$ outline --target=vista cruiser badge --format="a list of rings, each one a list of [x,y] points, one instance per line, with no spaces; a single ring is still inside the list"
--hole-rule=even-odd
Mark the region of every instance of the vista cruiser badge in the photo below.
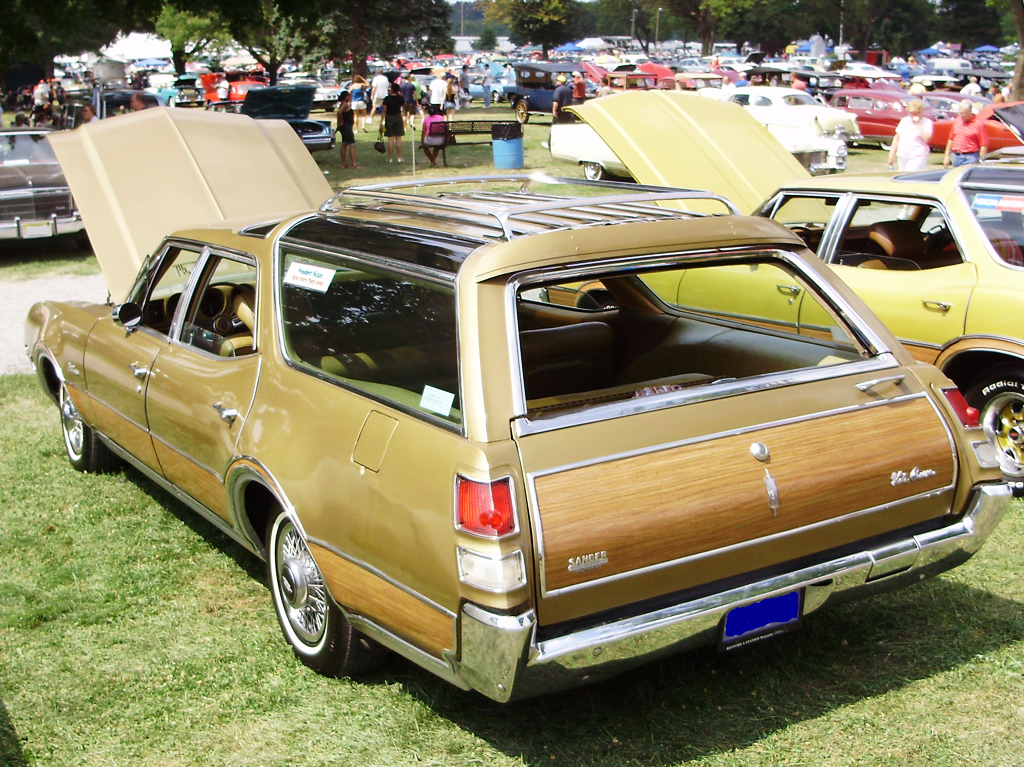
[[[922,469],[915,467],[908,472],[898,471],[891,473],[891,485],[896,486],[924,479],[935,476],[936,472],[932,469]]]

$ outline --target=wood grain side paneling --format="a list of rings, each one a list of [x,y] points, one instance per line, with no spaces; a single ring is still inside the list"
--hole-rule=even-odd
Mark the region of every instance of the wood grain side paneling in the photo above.
[[[407,641],[439,658],[445,649],[453,649],[454,625],[452,617],[436,609],[369,571],[345,559],[326,548],[309,542],[309,549],[321,570],[336,601],[352,611],[373,620]]]
[[[89,412],[90,423],[114,442],[155,471],[162,474],[162,469],[157,458],[149,432],[118,413],[94,397],[90,396],[89,403],[82,412]]]
[[[955,468],[950,440],[933,408],[924,398],[788,424],[592,465],[539,477],[534,481],[544,540],[546,589],[551,590],[775,534],[944,487],[951,482]],[[601,551],[607,552],[607,565],[577,573],[568,571],[569,559]],[[916,469],[935,471],[933,476],[893,486],[892,472]],[[777,482],[780,504],[776,516],[770,511],[765,481],[766,468]],[[752,442],[763,442],[771,450],[769,463],[758,462],[749,451]],[[894,441],[893,434],[907,434],[906,440]],[[936,516],[949,511],[936,504]]]
[[[164,444],[158,439],[154,439],[153,443],[165,475],[173,479],[176,485],[226,521],[230,521],[227,506],[226,490],[222,479],[199,465],[176,450]]]
[[[929,364],[934,364],[939,356],[940,352],[938,348],[917,345],[903,340],[903,345],[917,361]]]

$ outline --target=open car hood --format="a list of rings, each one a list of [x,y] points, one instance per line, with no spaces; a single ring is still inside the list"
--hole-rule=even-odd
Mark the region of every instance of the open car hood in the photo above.
[[[124,300],[144,259],[158,247],[164,237],[183,229],[238,218],[268,217],[316,208],[334,192],[294,130],[284,121],[255,121],[246,116],[181,109],[154,108],[82,126],[76,130],[49,136],[80,211],[113,300]]]
[[[739,105],[720,102],[683,92],[635,91],[590,101],[583,105],[567,108],[593,127],[639,183],[708,190],[731,199],[743,213],[750,213],[783,184],[809,178],[807,171],[767,130]]]
[[[298,84],[254,89],[247,91],[240,113],[258,119],[306,120],[311,110],[316,92],[316,86],[309,84]]]
[[[1024,143],[1024,101],[1004,104],[988,104],[976,115],[980,119],[994,118],[1004,123],[1014,136]]]

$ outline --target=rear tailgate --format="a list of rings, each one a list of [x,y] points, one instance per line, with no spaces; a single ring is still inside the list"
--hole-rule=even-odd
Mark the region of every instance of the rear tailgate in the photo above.
[[[904,375],[902,382],[861,390],[855,385],[879,378],[876,371],[700,401],[545,431],[522,421],[515,430],[527,486],[536,554],[538,619],[543,626],[573,620],[679,592],[695,595],[717,581],[752,574],[947,515],[952,504],[957,468],[955,449],[947,426],[917,379],[904,368],[891,368],[885,377]]]

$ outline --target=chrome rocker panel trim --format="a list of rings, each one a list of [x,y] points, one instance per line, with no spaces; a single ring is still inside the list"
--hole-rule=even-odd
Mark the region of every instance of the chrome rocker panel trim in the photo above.
[[[977,485],[962,520],[939,529],[713,595],[540,642],[536,641],[536,620],[532,610],[517,616],[496,614],[470,603],[462,608],[460,678],[482,694],[501,702],[547,693],[607,678],[652,660],[717,641],[721,622],[728,610],[778,594],[804,588],[804,616],[826,605],[900,587],[953,568],[965,561],[978,550],[1002,518],[1012,497],[1008,484]]]

